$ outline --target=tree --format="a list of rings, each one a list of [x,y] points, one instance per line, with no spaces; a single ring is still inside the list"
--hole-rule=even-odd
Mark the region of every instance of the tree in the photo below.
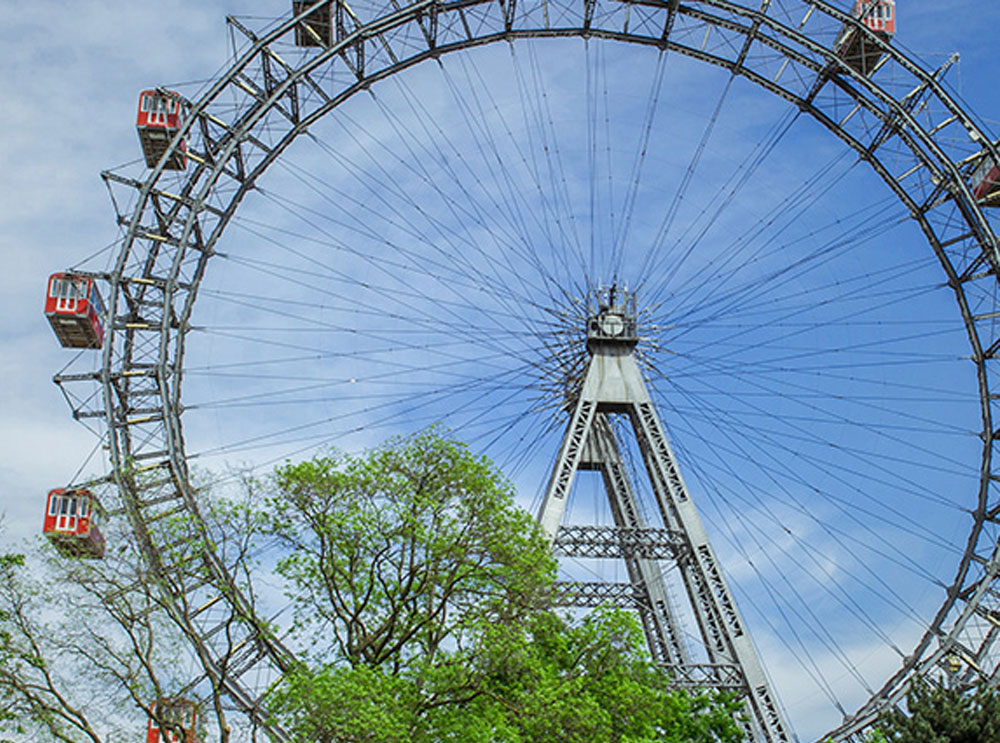
[[[528,515],[514,507],[511,487],[489,462],[432,430],[392,443],[360,457],[341,455],[326,456],[278,468],[263,527],[280,541],[287,553],[276,568],[294,587],[289,593],[301,633],[311,634],[318,660],[341,659],[352,665],[386,666],[395,672],[413,658],[432,658],[446,640],[459,648],[484,623],[515,623],[545,601],[555,568],[546,544]]]
[[[18,650],[14,643],[14,637],[9,626],[13,618],[13,607],[6,606],[0,609],[0,670],[3,675],[17,671],[20,661]],[[11,553],[0,554],[0,597],[10,582],[16,570],[24,565],[24,555]],[[5,725],[15,724],[23,712],[19,700],[8,694],[1,694],[0,699],[0,731]],[[4,601],[0,606],[4,606]]]
[[[642,633],[631,614],[603,609],[575,623],[557,615],[550,604],[555,567],[546,541],[532,520],[514,506],[511,486],[487,460],[473,456],[466,447],[433,430],[391,443],[362,457],[328,456],[279,468],[262,524],[287,550],[277,569],[287,580],[299,630],[314,650],[309,663],[288,674],[272,699],[272,713],[304,743],[435,743],[450,741],[493,743],[728,742],[743,739],[734,717],[739,705],[729,696],[677,692],[646,655]]]
[[[149,565],[136,536],[122,519],[107,524],[105,532],[109,547],[103,560],[61,559],[42,538],[25,546],[24,554],[0,555],[0,743],[32,741],[87,743],[140,739],[151,715],[162,730],[172,727],[170,721],[158,718],[154,700],[179,696],[199,670],[191,661],[189,635],[192,629],[165,598],[169,592],[186,600],[188,586],[208,580],[204,560],[198,560],[206,538],[213,542],[214,553],[237,579],[253,565],[247,553],[254,530],[239,520],[252,511],[238,503],[212,500],[206,491],[199,525],[185,517],[163,518],[147,526],[158,544],[174,546],[160,550],[159,570]],[[214,722],[213,739],[225,743],[231,735],[229,722],[217,684],[206,697],[201,720]],[[233,627],[242,619],[224,603],[220,609],[216,648],[224,669],[235,651]],[[168,564],[185,566],[166,570]]]
[[[1000,693],[994,688],[981,684],[971,691],[965,692],[919,680],[910,687],[907,696],[907,712],[892,708],[879,719],[880,735],[890,743],[995,743],[1000,740]]]
[[[580,743],[623,741],[634,743],[706,743],[710,741],[740,741],[744,737],[734,718],[740,705],[732,698],[705,693],[693,695],[671,688],[669,678],[648,659],[643,632],[632,614],[607,608],[596,611],[574,623],[550,611],[536,613],[524,627],[493,626],[483,633],[478,654],[470,665],[471,687],[479,692],[470,705],[436,710],[422,730],[422,741],[454,740],[509,741],[528,743]]]
[[[538,612],[522,626],[497,625],[483,631],[475,648],[460,652],[439,652],[433,662],[416,662],[396,674],[374,666],[331,666],[293,671],[273,699],[273,710],[302,743],[458,743],[736,743],[744,738],[735,717],[741,705],[733,697],[709,693],[692,694],[670,688],[670,680],[648,660],[641,631],[632,616],[617,610],[600,610],[574,624],[550,611]]]
[[[105,672],[112,669],[120,677],[127,674],[136,689],[141,680],[130,675],[147,660],[141,653],[116,654],[124,645],[103,616],[101,620],[88,611],[87,594],[74,588],[59,564],[32,550],[24,554],[10,554],[0,557],[0,740],[7,742],[6,734],[15,734],[17,740],[34,740],[100,743],[104,742],[102,727],[94,721],[109,714],[115,703],[121,704],[128,696],[127,688],[109,682]],[[108,690],[107,699],[99,699],[92,685],[78,683],[83,679],[98,680],[101,689]],[[134,638],[139,639],[143,633],[142,627],[134,627]],[[98,644],[90,645],[84,637],[99,637]],[[65,566],[70,573],[77,566]]]
[[[0,743],[39,741],[94,743],[139,738],[150,714],[162,729],[154,699],[197,696],[205,743],[254,740],[257,719],[244,725],[230,714],[221,687],[236,664],[243,637],[276,637],[277,625],[259,626],[260,603],[274,604],[274,576],[283,580],[292,610],[289,636],[300,662],[263,699],[265,713],[302,743],[626,743],[735,743],[740,737],[733,698],[677,692],[649,661],[639,627],[631,614],[605,609],[571,622],[551,607],[555,566],[546,541],[531,518],[513,505],[513,489],[491,463],[435,430],[391,442],[363,456],[328,455],[285,465],[264,481],[245,478],[224,497],[220,486],[204,480],[195,495],[198,519],[182,508],[131,527],[122,517],[107,524],[108,550],[103,560],[63,560],[40,539],[40,549],[0,558]],[[206,590],[231,600],[211,602],[211,662],[192,650],[195,627],[187,618],[201,605]],[[210,561],[225,565],[223,585],[209,567]]]

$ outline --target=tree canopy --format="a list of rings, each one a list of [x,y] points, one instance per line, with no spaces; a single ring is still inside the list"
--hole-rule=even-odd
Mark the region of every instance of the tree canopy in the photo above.
[[[970,691],[944,687],[925,681],[918,681],[912,685],[907,695],[907,712],[895,708],[881,716],[879,737],[890,743],[997,743],[1000,739],[1000,693],[996,689],[981,685]]]
[[[274,697],[272,709],[283,725],[304,742],[427,743],[453,740],[472,743],[735,742],[743,738],[734,716],[740,705],[727,696],[678,692],[649,660],[640,628],[631,614],[605,608],[574,622],[558,614],[550,604],[555,570],[547,543],[532,519],[514,505],[513,489],[492,464],[434,430],[390,444],[360,457],[328,456],[282,467],[277,472],[263,527],[289,550],[277,568],[289,581],[299,627],[319,649],[312,654],[316,662],[291,672]]]
[[[323,456],[278,468],[265,514],[264,529],[279,540],[287,552],[276,568],[294,587],[290,594],[300,632],[312,633],[320,658],[379,667],[387,664],[394,672],[413,658],[431,658],[446,641],[459,648],[485,623],[518,621],[544,601],[555,570],[547,546],[528,515],[514,506],[511,487],[486,459],[473,456],[466,447],[432,431],[394,442],[359,457],[340,455]]]

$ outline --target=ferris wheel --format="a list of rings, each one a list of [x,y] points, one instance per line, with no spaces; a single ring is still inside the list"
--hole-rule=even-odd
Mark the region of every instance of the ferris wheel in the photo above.
[[[255,595],[252,574],[237,574],[208,539],[182,545],[165,542],[161,524],[179,515],[202,523],[197,468],[244,460],[262,468],[332,446],[355,450],[439,422],[494,459],[539,506],[588,361],[588,338],[630,335],[636,360],[779,698],[804,683],[827,711],[821,739],[850,740],[899,699],[917,675],[947,674],[953,683],[1000,680],[999,476],[994,470],[999,253],[994,228],[1000,178],[997,144],[943,85],[948,65],[928,71],[892,44],[897,12],[892,0],[861,1],[848,8],[817,0],[473,0],[396,3],[292,2],[285,15],[263,23],[228,19],[235,47],[231,65],[204,88],[152,87],[138,97],[141,161],[105,174],[122,234],[112,265],[79,267],[51,277],[46,311],[63,345],[101,349],[96,371],[71,369],[55,377],[78,419],[100,421],[111,464],[106,483],[74,483],[49,495],[47,525],[70,553],[110,549],[92,524],[100,508],[88,495],[105,486],[100,505],[123,516],[192,644],[200,675],[217,683],[248,722],[280,741],[288,736],[262,716],[260,699],[300,652],[280,630],[281,608]],[[620,452],[640,501],[651,497],[637,475],[643,455],[638,444]],[[581,478],[570,517],[586,521],[600,499]],[[583,559],[566,568],[584,576],[597,568]],[[667,570],[664,591],[683,591]],[[699,639],[681,626],[681,644]],[[617,313],[616,296],[634,309]]]

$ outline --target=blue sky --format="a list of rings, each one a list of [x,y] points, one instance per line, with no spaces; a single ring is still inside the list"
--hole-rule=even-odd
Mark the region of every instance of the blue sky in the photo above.
[[[833,262],[799,274],[789,292],[768,290],[779,326],[800,303],[807,336],[830,333],[821,343],[859,349],[870,331],[908,359],[928,345],[931,367],[913,370],[912,401],[899,389],[884,397],[895,369],[882,358],[873,376],[859,383],[856,370],[820,378],[825,393],[852,397],[852,408],[823,407],[822,423],[804,415],[811,387],[798,396],[771,394],[793,378],[742,376],[730,369],[669,361],[670,354],[695,357],[706,340],[675,329],[662,331],[664,377],[672,378],[659,401],[693,490],[706,492],[705,514],[752,626],[768,667],[799,730],[808,736],[839,716],[802,666],[809,665],[832,685],[842,684],[845,707],[863,699],[863,684],[850,680],[852,663],[866,679],[879,679],[899,660],[884,638],[849,620],[841,605],[824,616],[837,640],[805,632],[799,641],[814,649],[810,660],[782,633],[782,622],[812,625],[825,582],[862,593],[870,558],[849,559],[850,546],[883,538],[903,552],[923,544],[919,566],[950,560],[948,547],[964,541],[962,522],[934,496],[968,480],[975,396],[928,400],[927,388],[971,389],[955,333],[961,329],[918,262],[909,262],[905,248],[919,238],[902,226],[882,242],[866,242],[864,204],[887,195],[871,177],[850,171],[834,202],[820,202],[786,227],[789,241],[812,231],[829,240],[839,217],[857,244]],[[270,17],[286,11],[280,2],[20,3],[4,1],[0,39],[8,66],[0,85],[6,115],[0,152],[6,171],[0,199],[0,244],[9,263],[0,280],[7,302],[0,415],[5,542],[29,536],[39,527],[44,493],[71,478],[93,455],[86,472],[102,471],[96,439],[72,420],[51,378],[74,354],[58,347],[41,313],[45,277],[106,248],[118,237],[108,196],[98,173],[140,157],[133,121],[138,90],[163,83],[191,95],[225,65],[229,48],[225,15]],[[246,260],[209,279],[195,319],[207,329],[192,340],[192,363],[211,370],[239,360],[258,364],[276,351],[241,340],[248,330],[281,333],[266,305],[302,300],[331,328],[355,321],[381,299],[399,310],[406,290],[433,297],[449,267],[403,276],[370,261],[343,262],[340,280],[376,284],[382,293],[362,294],[362,307],[345,308],[339,289],[324,299],[310,289],[297,294],[291,282],[260,285],[263,261],[279,253],[288,272],[303,268],[288,255],[289,231],[324,244],[343,227],[362,255],[375,256],[375,242],[344,222],[361,211],[330,203],[350,196],[365,204],[391,183],[419,190],[423,178],[400,164],[408,153],[429,151],[431,136],[400,136],[414,95],[428,108],[428,122],[450,121],[456,104],[435,68],[413,70],[402,88],[387,84],[377,103],[358,99],[346,111],[351,120],[317,127],[318,144],[302,143],[263,184],[263,195],[248,199],[222,250],[241,249]],[[370,445],[405,426],[374,426],[363,401],[405,382],[380,361],[366,364],[346,356],[334,364],[297,366],[293,374],[341,379],[342,385],[291,405],[257,408],[219,403],[241,396],[275,393],[266,381],[193,374],[184,400],[202,406],[186,422],[194,450],[223,449],[207,465],[277,458],[312,441],[270,444],[265,451],[232,446],[234,441],[274,431],[280,419],[301,420],[303,407],[324,420],[354,409],[366,431],[339,444]],[[981,1],[898,0],[898,43],[935,67],[958,50],[961,64],[949,72],[948,81],[984,122],[1000,120],[995,84],[995,41],[988,32],[1000,23],[1000,7]],[[686,219],[699,225],[698,195],[725,187],[728,164],[744,156],[784,112],[756,90],[735,85],[708,145],[687,203],[678,208],[678,241]],[[672,61],[667,66],[656,133],[677,143],[651,153],[649,171],[682,174],[723,84],[721,76]],[[807,126],[796,128],[750,189],[712,225],[722,260],[721,234],[751,229],[775,203],[775,197],[840,153],[836,143]],[[907,610],[930,611],[940,602],[936,588],[891,552],[873,567],[906,597],[902,608],[884,613],[885,635],[905,648],[920,629]],[[843,277],[877,274],[879,267],[903,277],[893,284],[906,296],[884,313],[865,315],[876,296],[874,278],[844,305],[844,316],[861,312],[861,322],[830,322],[795,293],[836,298],[851,292]],[[411,202],[396,198],[399,219],[366,217],[388,241],[404,245],[410,226],[428,243],[445,239],[446,206],[457,197],[445,187],[419,224]],[[812,498],[792,485],[800,478],[833,495],[841,461],[816,453],[825,442],[850,440],[858,480],[878,482],[883,461],[886,490],[870,491],[859,501]],[[554,120],[572,134],[581,103],[557,95],[579,83],[580,70],[567,57],[544,57]],[[523,443],[490,450],[511,472],[528,506],[544,480],[548,458],[525,456]],[[631,232],[633,241],[653,240],[661,224],[655,209],[672,198],[673,183],[651,178],[639,195]],[[758,363],[748,346],[777,347],[777,335],[743,336],[750,315],[734,313],[732,326],[718,325],[713,344],[727,343],[748,364]],[[744,466],[793,447],[796,433],[767,423],[780,415],[821,429],[815,440],[800,439],[802,466]],[[906,432],[916,417],[927,419],[927,447],[951,446],[921,472],[890,429]],[[510,67],[506,52],[492,48],[447,68],[455,84],[472,85],[478,75]],[[612,110],[641,112],[654,78],[655,62],[610,93]],[[894,510],[923,523],[941,517],[943,547],[913,541],[888,523]],[[484,363],[501,373],[515,368],[502,358],[482,360],[474,344],[455,348],[457,378]],[[492,88],[499,119],[517,129],[518,88],[508,80]],[[453,311],[465,322],[502,302],[504,293],[478,304],[453,285]],[[448,239],[488,245],[502,224],[485,216],[479,229],[468,225]],[[781,618],[765,595],[770,591],[798,596],[807,607]],[[588,58],[602,75],[625,75],[634,59],[603,59],[595,48]],[[242,285],[266,297],[263,311],[249,312],[233,295]],[[499,270],[502,279],[534,286],[521,264]],[[576,517],[587,520],[591,485],[581,482]],[[486,445],[493,441],[471,412],[462,422]],[[563,145],[567,164],[586,156],[572,148],[584,135],[578,132]],[[404,380],[441,390],[442,378],[429,373]],[[434,350],[399,360],[423,368],[433,365]],[[514,137],[498,136],[496,147],[515,161]],[[927,496],[898,506],[893,499],[921,486]],[[502,184],[487,180],[473,202],[482,204]],[[807,337],[779,347],[808,353],[816,339]],[[303,216],[303,208],[340,216],[328,224]],[[748,448],[739,426],[756,431],[757,448]],[[838,415],[884,425],[864,431]],[[535,70],[530,52],[520,51],[521,71]],[[679,281],[695,268],[667,263]],[[414,417],[430,423],[439,415],[433,395],[428,414]],[[308,180],[321,173],[329,185],[317,193]],[[762,498],[768,476],[782,497]],[[415,313],[429,318],[433,309],[418,297]],[[788,528],[788,543],[769,529],[779,522]],[[898,328],[912,317],[921,320],[913,334]],[[371,330],[399,333],[405,326],[388,323]],[[845,364],[848,371],[864,368],[860,354]],[[379,349],[376,332],[357,346]],[[641,138],[639,127],[621,123],[623,133]],[[367,378],[368,387],[342,394],[343,389]],[[502,407],[485,409],[484,415],[514,414]],[[497,333],[501,323],[482,316],[483,324]],[[584,198],[569,185],[566,202]],[[558,441],[558,429],[543,440],[546,447]],[[853,661],[838,665],[838,647]],[[433,337],[446,335],[443,319]],[[541,240],[542,227],[526,232]],[[730,494],[712,501],[707,492]]]

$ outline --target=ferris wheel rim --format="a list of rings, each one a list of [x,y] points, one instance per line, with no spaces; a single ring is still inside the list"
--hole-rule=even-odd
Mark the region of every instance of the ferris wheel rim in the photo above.
[[[513,28],[451,45],[433,46],[376,76],[359,79],[346,94],[292,126],[279,145],[248,176],[231,201],[209,241],[203,245],[202,266],[206,265],[217,241],[256,180],[307,127],[358,92],[413,65],[438,56],[504,40],[558,36],[607,39],[611,41],[655,45],[685,54],[665,40],[660,43],[649,37],[613,33],[597,28],[578,27],[556,31],[552,29],[520,30]],[[191,493],[185,492],[187,460],[179,417],[183,410],[180,393],[186,332],[203,270],[188,291],[181,317],[163,317],[160,325],[158,379],[169,458],[169,470],[189,509],[196,509]],[[955,290],[969,336],[979,373],[984,429],[983,461],[979,497],[972,528],[953,585],[963,585],[986,519],[987,487],[992,469],[992,419],[985,357],[972,312],[959,284]],[[256,112],[257,119],[249,118],[240,127],[248,136],[257,120],[282,103],[289,90],[306,78],[311,70],[347,50],[360,39],[377,35],[381,30],[415,20],[435,8],[446,13],[448,4],[422,0],[367,24],[338,44],[320,53],[271,92]],[[766,13],[724,0],[708,0],[690,5],[728,12],[793,39],[831,64],[838,65],[838,73],[877,98],[898,103],[870,79],[849,69],[832,51],[770,18]],[[996,269],[996,244],[986,220],[957,167],[929,135],[922,143],[937,157],[936,163],[948,177],[953,197],[969,221],[970,230],[979,236],[985,258]],[[121,300],[119,288],[129,281],[125,267],[133,245],[144,239],[142,216],[156,190],[169,151],[141,185],[139,199],[111,279],[109,305],[116,308]],[[170,146],[176,148],[185,133],[192,131],[198,117],[233,79],[259,55],[266,54],[271,43],[290,34],[298,20],[293,18],[254,42],[252,49],[244,54],[195,105],[184,129]],[[178,243],[186,246],[210,191],[239,155],[241,141],[235,135],[212,167],[200,193],[185,188],[178,198],[187,201],[189,210]],[[959,598],[958,591],[950,592],[929,627],[920,647],[886,685],[893,692],[918,668],[934,663],[942,651],[922,658]],[[114,355],[117,336],[128,338],[134,329],[117,328],[110,322],[103,360],[106,418],[109,431],[121,430],[127,438],[130,428],[121,425],[116,398],[109,379],[119,371]],[[872,37],[885,51],[927,84],[928,89],[963,115],[963,125],[978,134],[987,148],[991,146],[983,133],[941,87],[939,82],[906,56]],[[117,481],[128,502],[139,503],[141,493],[132,491],[123,474],[131,465],[121,450],[117,438],[112,434],[111,455]],[[918,205],[908,198],[904,187],[872,157],[866,160],[910,210],[919,214]],[[860,142],[852,141],[836,122],[821,120],[819,110],[803,108],[856,152],[863,150]],[[164,286],[164,306],[171,306],[179,278],[180,250]],[[859,24],[848,15],[824,2],[809,3],[839,22]],[[939,259],[946,259],[939,250],[933,228],[922,214],[917,218]],[[781,94],[745,69],[737,71],[772,94]],[[730,62],[688,54],[695,59],[735,71]],[[681,12],[676,2],[637,2],[659,8],[672,7]],[[134,505],[134,527],[142,521],[138,505]],[[924,130],[911,119],[906,124],[918,133]],[[976,605],[968,602],[964,615],[971,615]],[[746,27],[748,45],[756,31]],[[793,58],[790,46],[777,50]],[[272,656],[281,656],[281,649],[268,648]],[[905,122],[907,111],[893,110]],[[187,183],[196,184],[197,176],[193,175]],[[168,363],[172,345],[174,361]]]

